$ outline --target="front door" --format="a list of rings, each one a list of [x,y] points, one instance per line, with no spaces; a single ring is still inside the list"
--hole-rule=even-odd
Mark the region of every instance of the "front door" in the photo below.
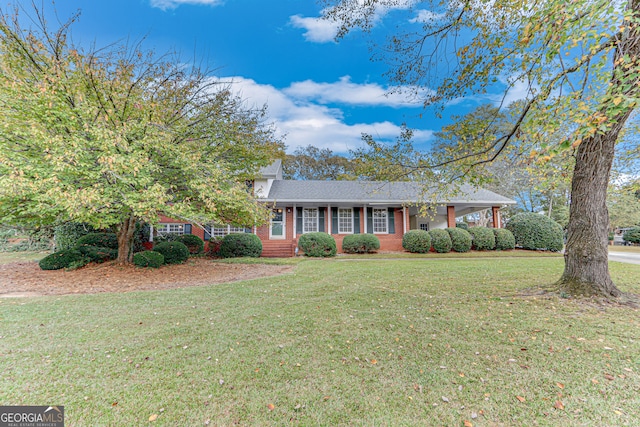
[[[285,214],[282,208],[273,209],[273,213],[271,221],[270,234],[270,239],[285,239]]]

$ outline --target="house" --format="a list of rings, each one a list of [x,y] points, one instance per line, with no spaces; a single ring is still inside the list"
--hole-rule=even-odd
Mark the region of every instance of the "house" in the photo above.
[[[263,243],[263,257],[282,257],[294,255],[298,237],[303,233],[314,232],[325,232],[335,237],[339,253],[345,235],[371,232],[379,238],[381,251],[402,251],[402,236],[408,231],[414,229],[428,230],[438,228],[454,227],[458,217],[488,209],[492,211],[493,225],[500,227],[500,207],[517,203],[490,191],[463,185],[456,195],[445,199],[429,200],[422,184],[413,182],[315,181],[282,180],[282,165],[280,160],[261,170],[261,176],[252,184],[256,199],[273,207],[273,216],[269,224],[251,228],[227,226],[211,226],[204,229],[167,218],[161,218],[157,233],[191,233],[197,235],[205,240],[235,232],[250,232],[256,234]],[[427,214],[423,215],[420,207],[427,201],[432,202]]]

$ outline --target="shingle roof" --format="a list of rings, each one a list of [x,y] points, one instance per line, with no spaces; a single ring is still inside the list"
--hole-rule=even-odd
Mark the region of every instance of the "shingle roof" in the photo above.
[[[272,163],[268,166],[266,166],[260,169],[259,173],[262,177],[267,178],[272,178],[276,177],[281,166],[282,161],[279,158]]]
[[[308,203],[388,203],[393,204],[414,203],[424,201],[429,201],[433,190],[425,189],[424,184],[413,182],[383,182],[349,181],[321,181],[275,180],[270,190],[266,200],[281,203],[289,202]],[[436,203],[472,203],[500,205],[505,204],[515,204],[515,201],[484,189],[475,189],[468,185],[463,185],[458,192],[448,197],[438,197]]]

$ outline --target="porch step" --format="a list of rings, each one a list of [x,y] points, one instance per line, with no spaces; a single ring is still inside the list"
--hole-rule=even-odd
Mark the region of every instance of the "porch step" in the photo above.
[[[295,244],[289,241],[279,242],[270,241],[268,242],[263,242],[263,250],[261,256],[271,258],[277,258],[294,257],[294,252]]]

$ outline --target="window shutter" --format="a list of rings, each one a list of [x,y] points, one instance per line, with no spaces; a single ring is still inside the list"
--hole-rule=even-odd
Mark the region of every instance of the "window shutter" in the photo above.
[[[388,233],[391,234],[395,234],[395,209],[393,208],[388,208]]]
[[[361,233],[360,226],[360,208],[354,208],[354,234],[359,234]]]
[[[326,208],[319,208],[318,211],[318,216],[319,220],[318,229],[319,232],[325,232],[325,214]]]
[[[336,207],[332,207],[332,232],[333,234],[337,234],[339,233],[338,226],[338,208]]]
[[[373,232],[373,209],[371,208],[367,208],[367,233],[372,234]]]
[[[211,237],[211,226],[207,225],[204,228],[204,241],[209,241]]]
[[[192,225],[190,224],[184,224],[184,234],[192,234]]]
[[[301,207],[297,207],[296,210],[296,229],[297,227],[296,234],[299,234],[297,235],[303,234],[303,212]]]

